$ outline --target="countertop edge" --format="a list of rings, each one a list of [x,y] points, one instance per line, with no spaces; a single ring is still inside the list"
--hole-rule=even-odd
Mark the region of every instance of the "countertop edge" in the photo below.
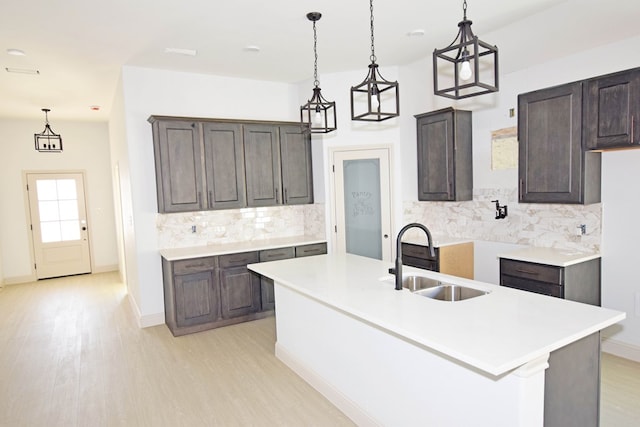
[[[159,251],[160,255],[168,261],[174,261],[188,259],[222,255],[242,252],[257,251],[287,247],[323,243],[327,243],[326,239],[307,236],[293,236],[295,237],[255,240],[242,242],[190,247],[162,249]]]

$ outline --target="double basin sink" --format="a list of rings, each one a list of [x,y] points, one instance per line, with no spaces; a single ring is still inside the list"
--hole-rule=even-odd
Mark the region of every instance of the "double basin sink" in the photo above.
[[[455,284],[445,283],[435,279],[417,275],[403,275],[403,279],[402,283],[403,287],[409,290],[414,294],[433,299],[452,302],[464,300],[488,294],[491,292]],[[395,280],[395,277],[390,280]]]

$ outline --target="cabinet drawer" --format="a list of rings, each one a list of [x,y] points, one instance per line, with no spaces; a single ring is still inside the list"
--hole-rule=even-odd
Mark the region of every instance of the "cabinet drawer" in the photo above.
[[[259,260],[258,252],[252,251],[254,252],[248,252],[232,254],[224,255],[219,256],[219,262],[220,268],[226,268],[244,266],[251,263],[257,263]]]
[[[560,298],[564,298],[564,286],[549,283],[539,282],[511,276],[501,275],[501,286],[503,286],[546,295]]]
[[[403,255],[402,259],[403,265],[415,267],[438,272],[438,264],[435,260],[430,260],[408,256]]]
[[[518,261],[510,260],[500,258],[500,269],[501,275],[507,275],[539,281],[559,285],[563,285],[563,268],[561,267]]]
[[[402,254],[411,257],[424,259],[428,260],[437,261],[438,257],[438,248],[435,248],[435,257],[431,257],[430,252],[428,246],[418,245],[407,243],[402,243]]]
[[[173,274],[185,274],[194,273],[211,270],[216,268],[216,257],[203,257],[201,258],[197,258],[182,260],[174,261],[172,262]]]
[[[287,259],[295,257],[295,251],[294,247],[286,247],[284,248],[279,248],[275,249],[263,250],[259,252],[259,258],[260,262],[264,262],[271,261]]]
[[[325,254],[327,253],[327,247],[326,243],[317,243],[319,244],[314,244],[298,246],[295,247],[295,257],[301,257]]]

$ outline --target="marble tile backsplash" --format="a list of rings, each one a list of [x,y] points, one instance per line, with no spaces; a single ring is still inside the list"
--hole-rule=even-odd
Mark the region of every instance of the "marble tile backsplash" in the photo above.
[[[425,224],[434,235],[441,235],[479,240],[594,252],[600,252],[602,215],[602,204],[583,205],[518,203],[517,189],[475,189],[473,193],[473,201],[459,202],[405,202],[403,208],[404,223],[417,222]],[[508,205],[508,216],[503,219],[495,219],[495,204],[492,200],[499,200],[501,205]],[[581,224],[586,224],[586,235],[576,236],[576,227]]]
[[[324,205],[320,204],[302,205],[239,209],[166,214],[158,214],[156,218],[156,226],[158,233],[158,241],[159,249],[177,248],[239,242],[251,240],[257,240],[305,235],[320,238],[324,238]]]

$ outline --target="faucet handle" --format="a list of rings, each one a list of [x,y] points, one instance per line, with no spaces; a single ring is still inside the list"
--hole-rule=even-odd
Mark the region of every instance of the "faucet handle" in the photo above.
[[[394,268],[389,268],[388,271],[390,274],[394,274],[395,276],[396,272],[396,269]]]

